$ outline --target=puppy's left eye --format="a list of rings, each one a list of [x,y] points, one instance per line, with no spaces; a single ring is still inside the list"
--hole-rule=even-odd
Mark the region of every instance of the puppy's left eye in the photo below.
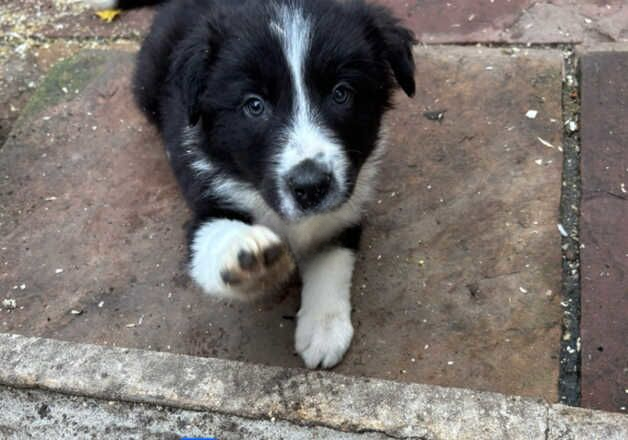
[[[334,88],[332,92],[332,99],[336,104],[341,105],[349,103],[353,95],[353,91],[347,84],[343,83],[338,83]]]
[[[262,98],[256,95],[252,95],[247,98],[244,103],[243,108],[247,115],[251,117],[258,117],[262,115],[265,110],[265,106],[264,102]]]

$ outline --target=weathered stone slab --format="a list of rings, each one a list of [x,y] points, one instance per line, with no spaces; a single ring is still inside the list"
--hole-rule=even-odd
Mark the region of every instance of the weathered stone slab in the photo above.
[[[560,259],[559,237],[555,226],[560,185],[560,53],[524,51],[514,58],[494,49],[417,49],[417,96],[412,100],[400,97],[390,120],[390,151],[384,163],[377,197],[368,215],[362,250],[354,279],[355,341],[338,372],[537,396],[555,400],[558,368]],[[256,304],[223,303],[207,297],[191,284],[185,272],[184,224],[189,216],[171,175],[157,136],[133,105],[128,86],[133,56],[118,53],[88,52],[55,68],[27,107],[11,139],[0,152],[0,249],[0,293],[16,301],[17,309],[1,312],[1,330],[101,344],[144,348],[286,366],[301,366],[300,359],[291,351],[298,292],[294,289]],[[426,111],[446,110],[440,122],[424,117]],[[535,119],[525,117],[529,109],[539,111]]]
[[[443,2],[428,0],[421,0],[410,2],[403,0],[379,0],[379,2],[391,6],[416,33],[419,40],[425,44],[444,43],[526,43],[535,44],[628,41],[628,8],[623,0],[611,0],[602,2],[594,0],[512,0],[508,1],[454,0]]]
[[[11,129],[13,123],[17,118],[19,114],[19,110],[24,106],[36,86],[41,74],[41,70],[35,61],[32,56],[16,57],[10,57],[7,53],[9,48],[0,48],[0,104],[0,146],[4,143]]]
[[[628,405],[628,346],[625,339],[628,334],[628,129],[626,123],[626,109],[628,105],[628,52],[591,52],[581,58],[582,82],[581,88],[582,98],[582,173],[581,248],[582,304],[581,333],[582,341],[582,404],[587,407],[626,412]]]
[[[559,332],[560,244],[556,228],[560,182],[560,57],[550,52],[536,52],[519,57],[509,57],[496,50],[429,49],[417,51],[418,89],[415,100],[400,99],[391,120],[389,153],[384,165],[377,198],[368,215],[361,257],[355,274],[355,315],[357,336],[347,362],[338,369],[349,374],[359,365],[360,374],[520,394],[543,396],[553,401],[556,395]],[[423,115],[425,110],[445,112],[441,123],[430,120]],[[540,111],[534,120],[524,116],[531,108]],[[539,138],[555,147],[545,147]]]
[[[126,41],[107,42],[96,40],[56,40],[46,41],[28,40],[22,43],[18,38],[16,41],[0,42],[0,104],[0,148],[4,144],[13,124],[19,116],[21,111],[32,95],[50,67],[82,50],[89,49],[103,48],[121,50],[130,50],[137,51],[138,42]]]
[[[473,391],[343,376],[327,372],[316,372],[260,366],[218,359],[207,359],[130,349],[108,349],[103,347],[12,335],[0,334],[0,384],[21,387],[34,387],[60,392],[104,399],[149,403],[237,416],[250,419],[283,420],[303,425],[315,425],[346,431],[382,433],[394,438],[410,438],[471,440],[484,439],[541,440],[545,438],[547,407],[542,401],[490,393],[478,393]]]
[[[93,10],[88,7],[86,3],[81,0],[23,0],[19,1],[8,1],[0,3],[0,31],[10,38],[17,36],[21,38],[62,38],[66,39],[107,38],[138,38],[146,33],[151,23],[155,11],[151,8],[144,8],[125,12],[111,23],[106,23],[96,16]]]
[[[247,439],[264,440],[385,440],[391,437],[380,433],[349,433],[318,426],[301,426],[279,420],[258,419],[254,420],[228,415],[143,404],[78,397],[36,390],[24,390],[0,386],[0,435],[7,440],[26,438],[48,440],[71,440],[85,438],[178,440],[182,438],[217,438],[221,440],[243,440]]]
[[[593,439],[616,440],[623,440],[628,438],[628,417],[624,415],[571,407],[560,405],[553,405],[549,408],[548,417],[548,431],[547,440],[588,440]]]
[[[506,38],[510,39],[509,35],[504,35],[505,31],[515,24],[524,11],[536,2],[531,0],[496,1],[492,2],[473,0],[456,0],[444,2],[425,0],[412,1],[396,0],[380,0],[379,2],[392,8],[396,13],[416,34],[419,41],[429,44],[443,43],[487,42],[502,41]]]
[[[528,43],[539,44],[562,43],[591,43],[628,41],[628,8],[623,0],[496,0],[492,1],[476,0],[450,0],[446,1],[418,0],[410,2],[405,0],[371,0],[391,7],[404,22],[415,31],[419,40],[425,44],[479,43]],[[70,0],[25,0],[18,2],[5,2],[0,5],[0,16],[4,19],[0,24],[0,31],[17,33],[26,37],[65,38],[138,38],[146,33],[154,13],[154,8],[126,11],[112,23],[104,23],[80,1]]]
[[[543,401],[474,391],[343,376],[332,373],[265,367],[225,360],[200,358],[147,351],[104,347],[4,334],[0,334],[0,430],[7,438],[21,438],[30,433],[35,438],[76,438],[77,433],[111,437],[139,435],[143,438],[178,438],[182,435],[214,435],[221,439],[309,438],[324,439],[382,438],[440,440],[510,439],[579,440],[599,439],[622,440],[628,436],[628,416],[549,404]],[[36,389],[23,392],[20,388]]]

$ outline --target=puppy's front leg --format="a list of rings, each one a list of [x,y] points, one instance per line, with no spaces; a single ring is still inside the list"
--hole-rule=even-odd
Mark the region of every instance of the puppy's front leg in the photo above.
[[[340,361],[350,345],[353,334],[351,319],[350,289],[355,258],[354,250],[344,247],[334,247],[326,249],[302,264],[301,271],[303,287],[295,337],[295,350],[300,354],[308,368],[315,368],[319,366],[326,368],[332,367]]]
[[[207,294],[223,297],[243,299],[249,299],[276,288],[289,278],[295,267],[293,259],[287,247],[277,235],[265,226],[247,224],[241,221],[226,219],[208,219],[191,231],[190,250],[190,275]]]

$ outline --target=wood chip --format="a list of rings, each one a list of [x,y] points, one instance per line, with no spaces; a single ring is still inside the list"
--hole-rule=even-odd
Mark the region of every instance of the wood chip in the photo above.
[[[545,146],[549,148],[556,148],[551,143],[545,140],[540,137],[537,137],[538,140]]]

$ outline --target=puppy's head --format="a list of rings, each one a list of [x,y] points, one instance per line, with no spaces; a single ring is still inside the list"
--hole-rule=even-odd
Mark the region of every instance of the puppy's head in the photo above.
[[[213,13],[209,23],[187,42],[188,46],[180,55],[183,99],[187,107],[190,125],[201,124],[206,154],[234,177],[250,183],[279,215],[290,221],[336,209],[351,198],[360,170],[378,144],[382,115],[389,108],[392,92],[399,85],[409,97],[415,92],[414,65],[411,48],[414,41],[412,33],[400,25],[386,9],[359,1],[341,2],[332,0],[306,1],[291,0],[270,2],[251,1]]]

